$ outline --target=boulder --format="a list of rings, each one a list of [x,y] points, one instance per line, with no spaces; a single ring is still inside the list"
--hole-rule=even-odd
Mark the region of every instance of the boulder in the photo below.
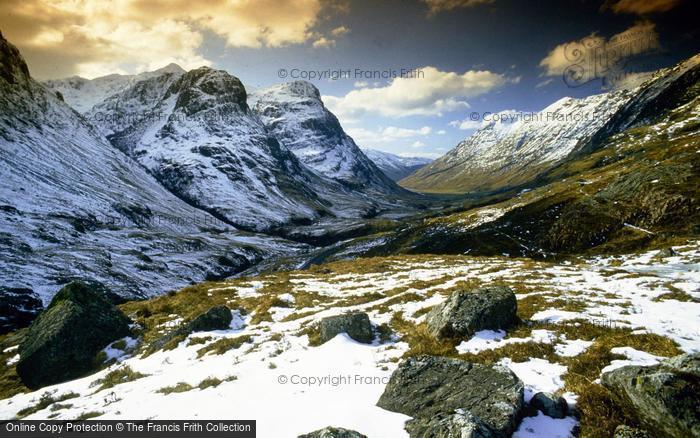
[[[652,366],[628,366],[616,369],[601,376],[601,384],[609,389],[615,400],[627,415],[634,419],[654,436],[665,437],[685,436],[690,437],[700,437],[700,404],[697,399],[700,392],[700,353],[676,356]]]
[[[410,420],[406,424],[406,430],[409,434],[411,438],[450,438],[454,437],[467,438],[492,438],[496,436],[486,424],[478,418],[466,411],[459,410],[453,414],[444,416],[437,416],[430,418],[422,418]]]
[[[542,412],[546,415],[552,418],[559,419],[566,417],[568,413],[568,402],[562,397],[555,396],[554,394],[543,392],[538,392],[531,399],[530,404],[532,407]]]
[[[196,332],[228,329],[232,320],[231,310],[227,306],[221,305],[209,309],[207,312],[199,315],[185,326],[187,333],[192,333]]]
[[[507,286],[488,286],[470,290],[453,292],[445,302],[431,310],[427,317],[427,322],[430,333],[438,339],[460,337],[470,337],[477,331],[488,329],[494,330],[509,328],[516,320],[517,302],[514,292]]]
[[[333,427],[329,426],[329,427],[312,432],[308,434],[299,435],[298,438],[367,438],[366,436],[355,431],[346,429]]]
[[[640,429],[631,427],[625,425],[621,425],[615,428],[613,438],[653,438],[644,430]]]
[[[660,250],[659,251],[654,257],[656,259],[664,259],[664,258],[677,256],[679,254],[671,247],[667,247]]]
[[[33,389],[83,376],[93,370],[97,353],[111,342],[131,334],[129,326],[130,320],[97,290],[82,282],[71,282],[59,291],[45,310],[34,320],[18,350],[20,358],[17,364],[17,372],[26,386]]]
[[[196,332],[219,330],[224,330],[229,329],[232,321],[232,314],[230,309],[226,306],[220,305],[211,308],[205,312],[197,316],[189,322],[166,334],[152,343],[149,351],[155,351],[160,349],[173,340],[186,337],[190,334]]]
[[[515,429],[520,419],[523,406],[524,384],[509,368],[498,365],[487,365],[472,363],[456,359],[432,356],[419,356],[409,358],[401,362],[391,378],[377,404],[381,408],[400,413],[416,418],[430,420],[436,416],[450,416],[458,410],[470,413],[488,426],[496,437],[509,436]]]
[[[320,334],[321,342],[325,343],[340,333],[347,333],[353,339],[359,342],[366,343],[370,343],[374,340],[374,335],[369,317],[366,313],[354,313],[329,317],[322,319],[320,323]]]

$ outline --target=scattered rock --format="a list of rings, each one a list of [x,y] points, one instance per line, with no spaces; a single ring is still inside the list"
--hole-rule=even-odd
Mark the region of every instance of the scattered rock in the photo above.
[[[223,305],[211,308],[206,312],[199,315],[185,326],[188,333],[198,332],[202,331],[223,330],[228,329],[232,320],[232,315],[230,309]]]
[[[0,334],[4,334],[30,325],[31,322],[43,308],[42,302],[32,289],[26,288],[0,287]]]
[[[652,366],[626,366],[601,375],[601,382],[613,395],[620,406],[628,416],[637,420],[641,425],[655,436],[689,436],[700,437],[700,404],[697,397],[700,392],[700,353],[676,356]]]
[[[409,434],[411,438],[450,438],[454,437],[467,438],[492,438],[496,436],[490,428],[481,420],[468,412],[458,410],[456,413],[445,416],[437,416],[430,418],[421,418],[408,421],[406,425],[406,430]]]
[[[634,428],[624,425],[620,425],[615,429],[614,433],[613,438],[653,438],[647,432],[641,429]]]
[[[355,431],[346,429],[333,427],[329,426],[329,427],[312,432],[308,434],[299,435],[298,438],[367,438],[366,436]]]
[[[366,343],[372,343],[374,336],[371,323],[366,313],[354,313],[329,317],[322,319],[320,323],[320,332],[321,342],[325,343],[340,333],[345,332],[353,339],[359,342]]]
[[[428,328],[431,334],[437,338],[468,337],[472,336],[476,331],[488,329],[494,330],[509,328],[516,319],[517,302],[514,292],[507,286],[489,286],[466,291],[454,291],[447,300],[430,311],[427,317]]]
[[[668,247],[660,250],[654,257],[655,258],[660,259],[677,256],[678,254],[672,247]]]
[[[17,364],[17,372],[25,384],[31,389],[65,381],[82,376],[94,369],[96,355],[100,350],[113,341],[130,335],[130,320],[98,291],[83,282],[71,282],[60,290],[54,297],[50,304],[34,321],[29,328],[26,337],[19,347],[20,360]]]
[[[205,312],[199,315],[189,322],[168,333],[151,344],[150,351],[155,351],[161,349],[174,340],[185,338],[190,334],[196,332],[219,330],[224,330],[229,329],[232,321],[232,314],[230,309],[226,306],[220,305],[211,308]]]
[[[544,392],[537,392],[530,401],[530,405],[536,409],[542,412],[546,415],[552,418],[559,419],[566,417],[568,412],[568,402],[562,397],[558,397],[553,394]]]
[[[514,431],[521,416],[524,388],[523,383],[511,370],[499,365],[487,365],[472,363],[456,359],[432,356],[418,356],[404,360],[393,374],[377,404],[381,408],[419,418],[429,422],[435,416],[449,416],[459,409],[478,418],[489,427],[496,437],[507,436]],[[447,423],[453,422],[458,419],[452,419],[441,425],[435,423],[434,427],[447,427]],[[422,430],[423,421],[414,427]]]

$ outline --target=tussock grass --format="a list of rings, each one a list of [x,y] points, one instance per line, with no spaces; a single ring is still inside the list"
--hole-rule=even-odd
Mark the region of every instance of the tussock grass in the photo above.
[[[54,397],[50,392],[44,392],[41,396],[37,404],[23,409],[17,413],[17,418],[23,418],[45,409],[54,404],[78,397],[79,397],[79,394],[71,392],[59,395],[60,396]],[[51,410],[57,410],[56,408]]]
[[[248,335],[243,335],[233,338],[223,338],[209,344],[201,348],[197,352],[197,357],[200,358],[208,354],[222,355],[232,349],[239,349],[243,344],[252,342],[252,337]]]
[[[148,375],[135,371],[128,366],[124,365],[108,373],[102,378],[95,381],[91,384],[92,387],[99,386],[96,392],[97,392],[114,387],[118,385],[134,381],[148,376]]]

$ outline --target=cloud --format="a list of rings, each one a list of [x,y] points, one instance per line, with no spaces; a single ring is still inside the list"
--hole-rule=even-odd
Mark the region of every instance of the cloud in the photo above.
[[[426,146],[426,144],[421,141],[417,140],[411,144],[411,147],[414,148],[421,148]]]
[[[443,11],[448,11],[459,8],[468,8],[486,4],[491,4],[496,0],[423,0],[423,2],[427,4],[429,8],[429,15],[433,15]]]
[[[612,11],[616,13],[628,13],[642,15],[657,12],[666,12],[679,4],[680,0],[620,0],[609,6]]]
[[[395,143],[399,141],[412,139],[418,137],[424,137],[432,134],[432,128],[428,126],[424,126],[416,129],[390,126],[389,127],[379,128],[375,130],[371,130],[364,128],[348,128],[347,132],[358,144],[367,145],[373,145],[385,143]]]
[[[468,119],[463,120],[456,120],[449,123],[449,125],[457,128],[461,130],[477,129],[482,126],[482,121],[476,121]]]
[[[3,0],[0,27],[8,38],[25,52],[33,73],[39,77],[54,77],[77,74],[89,77],[114,72],[133,72],[157,68],[174,61],[187,69],[211,63],[198,52],[206,33],[210,32],[223,39],[229,47],[278,47],[306,42],[316,37],[312,29],[318,23],[323,7],[321,0],[209,0],[205,6],[188,0],[123,0],[105,1]]]
[[[337,42],[333,39],[329,39],[323,36],[322,36],[313,42],[312,46],[315,48],[327,48],[334,47],[336,43]]]
[[[340,26],[331,30],[331,34],[336,37],[344,35],[350,32],[350,29],[344,26]]]
[[[488,71],[468,71],[462,74],[442,71],[430,66],[418,69],[425,74],[409,78],[397,77],[385,86],[352,90],[342,97],[328,96],[322,97],[325,103],[341,120],[358,118],[366,114],[374,114],[394,118],[410,116],[440,116],[444,113],[470,107],[466,100],[505,85],[509,81],[505,76]]]
[[[563,76],[565,82],[570,85],[581,84],[594,79],[605,78],[612,72],[619,70],[627,59],[659,48],[659,38],[653,23],[646,21],[638,23],[630,28],[607,39],[594,33],[580,40],[560,44],[552,50],[540,61],[539,65],[544,71],[544,76]]]

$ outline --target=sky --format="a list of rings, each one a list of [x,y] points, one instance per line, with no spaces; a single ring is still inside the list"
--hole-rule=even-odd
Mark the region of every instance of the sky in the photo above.
[[[0,0],[0,31],[22,51],[33,76],[41,80],[77,75],[92,78],[114,73],[130,74],[157,69],[173,62],[188,70],[205,65],[225,70],[241,79],[249,91],[296,79],[310,80],[320,91],[325,103],[360,147],[377,149],[401,155],[435,157],[443,154],[498,114],[519,114],[524,118],[565,96],[580,97],[635,86],[657,68],[667,67],[700,52],[697,0],[605,0],[533,1],[511,0],[210,0],[203,2],[182,0]]]

